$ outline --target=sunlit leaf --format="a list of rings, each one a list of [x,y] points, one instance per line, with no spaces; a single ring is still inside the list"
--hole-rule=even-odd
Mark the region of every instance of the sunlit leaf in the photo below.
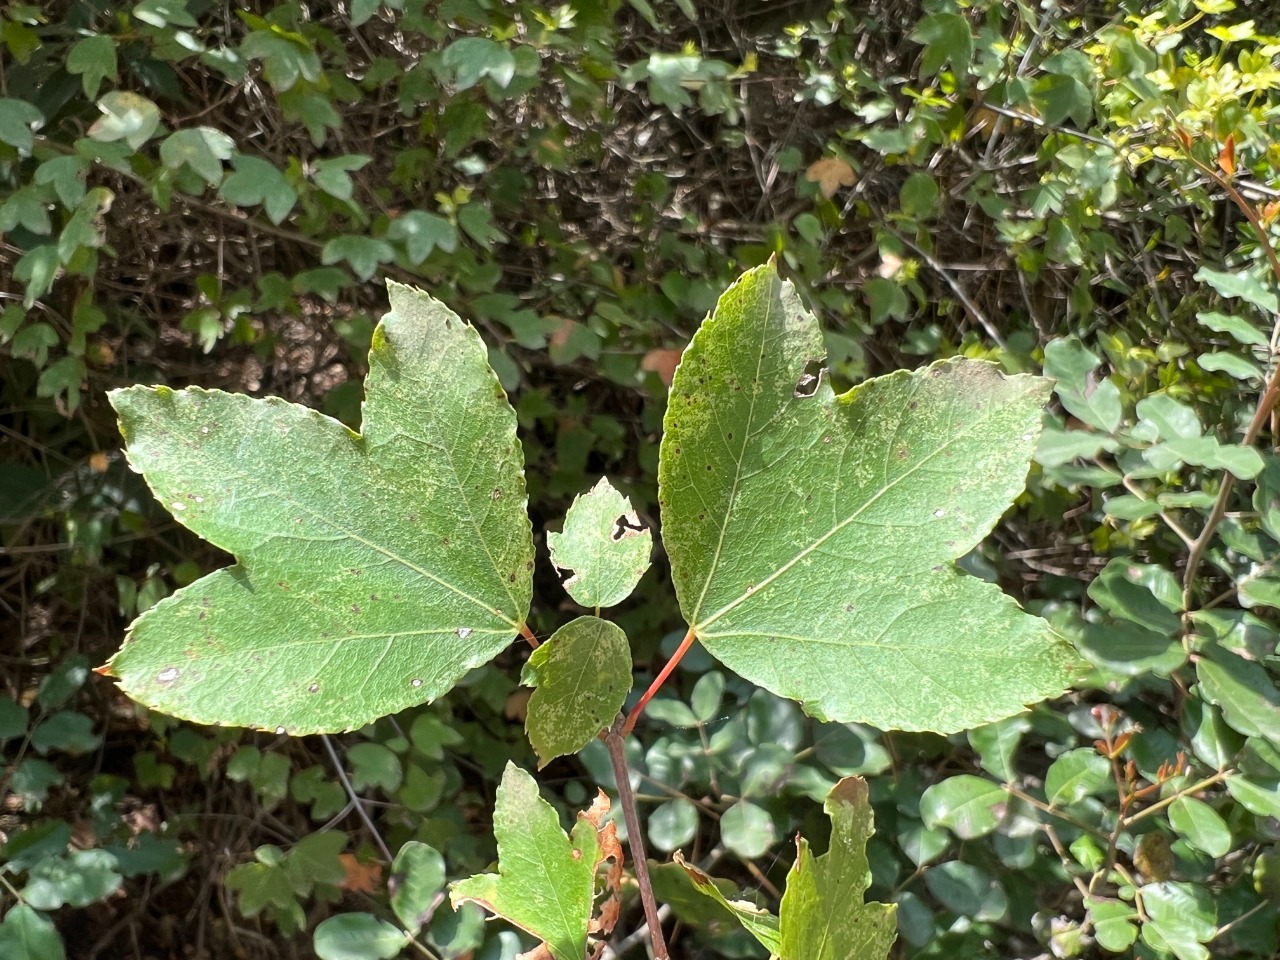
[[[535,780],[509,762],[498,787],[493,829],[498,843],[499,873],[474,876],[453,885],[450,896],[454,906],[471,900],[544,941],[555,960],[581,960],[585,956],[588,928],[594,897],[594,876],[600,853],[596,827],[586,817],[579,817],[570,837],[563,832],[554,809],[539,796]]]
[[[864,847],[873,833],[873,818],[866,782],[860,778],[848,778],[839,782],[828,797],[825,808],[833,826],[828,852],[815,858],[805,838],[797,840],[797,859],[789,872],[780,908],[780,960],[882,960],[896,940],[896,907],[889,904],[862,901],[871,877]]]
[[[314,411],[273,398],[260,400],[213,391],[134,387],[112,393],[133,464],[180,523],[239,556],[240,563],[207,576],[157,604],[137,620],[109,668],[130,695],[162,711],[195,720],[303,732],[350,729],[445,693],[468,669],[491,660],[519,631],[529,606],[533,553],[515,416],[487,363],[485,347],[474,330],[426,294],[391,284],[392,309],[374,334],[361,435]]]
[[[824,352],[818,326],[770,264],[746,273],[725,295],[684,354],[669,397],[659,472],[664,539],[682,612],[708,651],[742,675],[780,695],[798,700],[815,716],[907,729],[958,730],[1019,712],[1026,703],[1060,693],[1072,679],[1074,656],[1041,620],[1025,614],[994,585],[959,573],[953,562],[982,540],[1022,488],[1048,390],[1044,381],[1030,376],[1005,377],[989,364],[959,360],[878,378],[836,397],[820,368]]]
[[[607,478],[602,478],[589,492],[576,497],[566,516],[563,532],[548,534],[547,540],[553,565],[571,574],[563,583],[567,592],[583,607],[607,607],[616,605],[627,598],[648,568],[652,549],[652,537],[647,527],[642,524],[627,498],[614,489]]]

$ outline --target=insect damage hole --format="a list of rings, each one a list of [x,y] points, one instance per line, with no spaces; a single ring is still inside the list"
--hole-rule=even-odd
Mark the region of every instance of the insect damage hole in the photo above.
[[[803,370],[795,385],[793,396],[797,398],[807,398],[812,397],[816,394],[823,375],[826,371],[826,357],[819,359],[811,359],[807,361]]]
[[[633,511],[616,517],[611,535],[611,542],[617,542],[627,537],[636,535],[646,529],[639,519],[637,513]]]

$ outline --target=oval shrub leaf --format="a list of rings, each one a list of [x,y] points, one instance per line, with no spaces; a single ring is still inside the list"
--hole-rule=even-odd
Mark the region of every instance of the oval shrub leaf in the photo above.
[[[931,829],[938,826],[946,826],[962,839],[970,839],[990,833],[998,826],[1004,814],[1009,795],[1004,787],[986,779],[971,775],[961,775],[947,779],[928,788],[921,797],[920,812],[924,824]]]

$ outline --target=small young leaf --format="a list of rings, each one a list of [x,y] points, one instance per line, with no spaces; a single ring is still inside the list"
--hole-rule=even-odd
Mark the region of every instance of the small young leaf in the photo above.
[[[456,227],[442,216],[415,209],[391,221],[385,236],[390,240],[403,242],[410,261],[415,266],[422,263],[437,248],[449,254],[457,248],[458,236]]]
[[[454,907],[470,900],[544,941],[554,960],[582,960],[586,953],[587,933],[594,897],[594,877],[600,854],[597,827],[580,815],[570,837],[563,832],[553,807],[539,796],[536,783],[530,775],[508,762],[498,789],[493,824],[499,852],[499,874],[478,875],[454,884],[449,897]]]
[[[197,127],[174,132],[160,144],[160,158],[168,169],[177,169],[185,165],[212,186],[217,186],[223,178],[223,161],[230,159],[234,152],[235,142],[231,137],[210,127]]]
[[[523,670],[522,682],[536,688],[529,702],[526,728],[541,767],[556,757],[575,753],[611,724],[623,704],[632,684],[632,665],[629,642],[624,632],[613,623],[591,616],[577,619],[561,628],[532,653]]]
[[[463,91],[475,85],[486,77],[491,78],[499,88],[505,88],[514,77],[516,65],[513,55],[506,47],[490,39],[482,37],[464,37],[453,42],[445,50],[441,58],[443,65],[453,71],[456,91]]]
[[[789,873],[780,908],[780,960],[879,960],[887,955],[896,937],[896,907],[890,904],[862,902],[871,877],[865,847],[873,831],[872,814],[866,782],[860,778],[848,778],[835,785],[824,807],[833,824],[829,852],[814,858],[804,837],[797,840],[797,858]]]
[[[441,304],[418,291],[391,284],[392,309],[374,333],[362,436],[317,412],[272,398],[261,401],[214,391],[132,387],[111,394],[128,444],[130,461],[180,522],[240,557],[240,562],[181,589],[140,616],[109,668],[129,695],[169,714],[203,722],[307,732],[346,730],[446,693],[466,671],[491,659],[519,632],[530,603],[533,550],[515,416],[491,370],[478,334]]]
[[[39,109],[27,101],[10,98],[0,98],[0,142],[6,143],[25,153],[30,153],[34,143],[34,128],[44,123],[44,117]]]
[[[567,592],[583,607],[608,607],[620,603],[630,595],[648,567],[652,550],[652,537],[648,528],[642,525],[629,500],[612,487],[607,478],[602,478],[589,492],[576,497],[567,514],[562,533],[549,533],[547,539],[552,562],[558,569],[574,573],[563,584]]]
[[[114,41],[110,36],[97,34],[84,37],[76,42],[68,52],[65,65],[68,73],[82,76],[82,83],[85,96],[89,99],[94,99],[103,79],[110,77],[115,80],[117,73],[117,59]]]
[[[223,181],[219,190],[219,196],[228,202],[242,207],[261,203],[272,222],[278,224],[289,214],[297,200],[297,193],[274,164],[256,157],[236,154],[231,160],[236,170]]]
[[[97,141],[110,142],[124,139],[135,152],[156,132],[160,123],[160,113],[156,104],[147,98],[133,92],[116,90],[105,94],[98,102],[98,108],[104,115],[89,128],[89,136]]]
[[[967,71],[972,60],[974,41],[968,22],[957,13],[934,13],[922,18],[910,36],[912,40],[925,45],[920,70],[922,77],[930,77],[938,73],[949,62],[956,75],[961,78]]]
[[[771,264],[750,271],[726,292],[683,356],[668,403],[658,471],[664,537],[682,613],[710,654],[773,693],[800,701],[810,715],[900,729],[955,731],[1021,711],[1028,702],[1059,694],[1071,681],[1075,660],[1067,645],[994,585],[959,573],[953,562],[979,543],[1022,489],[1048,389],[1044,380],[1029,376],[1004,377],[990,364],[958,360],[868,381],[837,398],[823,377],[810,394],[796,390],[810,365],[825,355],[817,323]]]

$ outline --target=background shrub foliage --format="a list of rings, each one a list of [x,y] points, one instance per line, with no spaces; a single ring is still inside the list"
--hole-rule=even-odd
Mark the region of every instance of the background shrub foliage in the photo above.
[[[822,798],[840,775],[867,775],[877,816],[869,897],[898,903],[901,957],[1272,957],[1277,951],[1280,791],[1280,691],[1276,686],[1280,465],[1264,391],[1273,376],[1279,266],[1272,251],[1280,178],[1280,21],[1268,4],[1237,12],[1230,0],[1015,3],[941,0],[502,3],[497,0],[232,6],[196,0],[0,4],[0,608],[3,612],[1,955],[309,955],[319,922],[353,954],[316,938],[323,955],[392,956],[405,940],[400,928],[340,919],[370,912],[414,934],[421,956],[511,958],[523,947],[515,932],[441,905],[445,883],[491,864],[493,790],[507,757],[531,767],[514,649],[443,700],[336,740],[199,728],[145,713],[92,675],[136,612],[227,560],[168,520],[124,464],[104,390],[135,382],[203,385],[287,397],[357,423],[361,368],[386,277],[421,285],[479,325],[521,421],[538,549],[573,497],[605,473],[654,522],[657,446],[668,376],[691,331],[737,272],[775,255],[825,323],[829,368],[843,382],[960,353],[1058,379],[1026,496],[964,568],[1001,584],[1075,643],[1091,668],[1069,698],[952,738],[819,723],[692,653],[638,728],[631,759],[654,856],[677,850],[774,907],[798,831],[823,836]],[[755,943],[662,866],[656,876],[682,956],[760,956]],[[618,619],[633,639],[642,682],[684,632],[664,576],[650,574]],[[602,749],[548,766],[541,781],[568,811],[614,781]],[[387,898],[396,854],[429,861],[439,879],[411,923]],[[545,636],[572,606],[540,559],[532,625]],[[347,798],[349,788],[372,801],[365,822]],[[614,955],[643,953],[637,940],[614,942]]]

